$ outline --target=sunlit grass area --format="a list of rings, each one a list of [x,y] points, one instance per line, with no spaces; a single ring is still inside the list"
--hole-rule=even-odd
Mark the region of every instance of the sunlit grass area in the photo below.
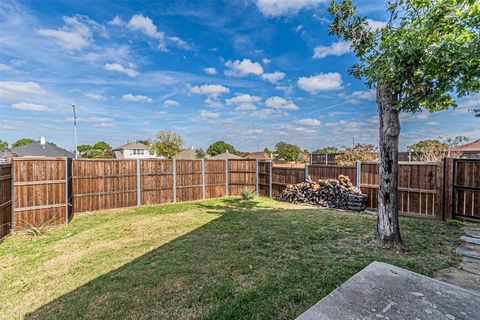
[[[50,228],[46,235],[37,238],[21,235],[6,240],[0,247],[0,318],[5,319],[20,318],[43,319],[292,319],[374,260],[387,262],[427,275],[456,263],[457,258],[453,251],[457,245],[461,230],[458,224],[411,218],[401,218],[401,225],[408,251],[403,253],[379,248],[371,243],[375,226],[374,216],[287,204],[264,198],[244,202],[234,197],[209,201],[109,211],[77,216],[69,226]]]

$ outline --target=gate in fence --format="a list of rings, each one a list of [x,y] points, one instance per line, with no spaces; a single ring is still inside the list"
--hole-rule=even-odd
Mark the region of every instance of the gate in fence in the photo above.
[[[458,218],[477,221],[480,221],[480,159],[453,159],[453,181],[452,204],[452,214],[453,218]]]

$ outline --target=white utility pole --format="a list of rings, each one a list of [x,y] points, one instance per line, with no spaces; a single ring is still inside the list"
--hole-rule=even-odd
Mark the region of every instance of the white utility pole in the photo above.
[[[75,158],[78,158],[78,154],[77,139],[77,130],[76,123],[77,121],[75,106],[76,108],[75,104],[72,104],[73,113],[74,127],[74,131],[75,149]]]

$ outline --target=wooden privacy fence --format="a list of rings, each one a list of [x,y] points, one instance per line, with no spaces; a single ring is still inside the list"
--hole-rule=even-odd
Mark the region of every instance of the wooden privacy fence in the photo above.
[[[443,195],[442,174],[442,163],[399,162],[398,187],[399,213],[405,215],[414,215],[442,219],[442,199]],[[368,196],[367,207],[371,209],[376,209],[378,205],[379,176],[378,171],[378,163],[374,162],[362,162],[360,175],[361,187],[362,192]]]
[[[262,196],[277,197],[287,185],[302,182],[308,177],[314,180],[336,178],[340,175],[345,175],[368,196],[367,207],[374,211],[377,207],[379,175],[377,162],[363,162],[353,166],[323,165],[308,165],[304,168],[275,167],[272,163],[252,159],[232,160],[161,160],[153,159],[131,160],[96,160],[56,158],[14,158],[13,163],[0,165],[0,214],[1,238],[14,230],[29,225],[68,223],[73,217],[74,213],[135,206],[199,200],[240,194],[243,189],[250,189]],[[461,218],[480,219],[480,161],[472,159],[447,159],[442,163],[428,163],[400,162],[399,167],[399,209],[401,214],[442,219]]]
[[[3,165],[0,180],[0,200],[2,237],[9,233],[11,228],[21,229],[28,225],[53,224],[68,223],[73,217],[74,213],[135,206],[190,201],[222,197],[229,195],[239,195],[243,189],[258,190],[258,161],[253,159],[207,160],[161,160],[153,159],[131,160],[96,159],[92,160],[82,159],[50,158],[13,158],[13,164]],[[12,188],[11,175],[13,167],[13,201],[10,193]],[[15,207],[12,213],[11,202]]]
[[[159,160],[155,159],[129,160],[81,160],[73,160],[73,205],[75,213],[80,212],[126,207],[138,205],[150,205],[174,202],[181,202],[223,197],[227,195],[239,195],[242,190],[246,188],[256,190],[257,177],[256,160]]]
[[[399,186],[398,190],[400,214],[439,219],[452,219],[452,209],[458,210],[456,217],[467,217],[474,218],[480,215],[480,161],[471,159],[457,159],[455,185],[453,181],[453,159],[446,159],[444,163],[399,162]],[[361,162],[354,166],[325,165],[319,164],[307,165],[304,170],[289,168],[272,168],[272,195],[276,198],[286,185],[305,181],[306,175],[313,180],[336,178],[340,175],[348,176],[355,186],[360,186],[363,193],[367,195],[367,207],[371,210],[377,210],[379,185],[378,162]],[[262,194],[266,193],[262,189],[263,183],[260,188]],[[268,179],[268,175],[265,174],[264,181]],[[263,165],[268,169],[268,164]],[[473,162],[477,164],[467,164]]]
[[[23,228],[27,225],[52,224],[65,223],[70,217],[71,210],[69,204],[69,185],[71,182],[71,159],[63,158],[48,158],[48,160],[33,158],[23,158],[13,160],[13,184],[14,188],[13,201],[14,206],[13,215],[12,228],[19,229]]]
[[[451,193],[446,192],[445,196],[446,200],[446,206],[451,208],[452,216],[446,218],[461,218],[471,220],[480,221],[480,159],[454,159],[445,165],[452,168],[453,174],[450,181],[446,181],[451,185],[450,189]]]
[[[1,238],[9,234],[11,230],[12,218],[13,214],[12,210],[13,206],[12,199],[12,174],[11,176],[12,164],[1,164],[0,167],[0,238]]]

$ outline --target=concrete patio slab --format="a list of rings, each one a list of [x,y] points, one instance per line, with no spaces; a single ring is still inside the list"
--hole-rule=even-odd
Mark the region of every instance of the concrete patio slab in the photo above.
[[[480,259],[480,246],[476,245],[470,245],[466,244],[458,247],[455,252],[460,255],[476,259]]]
[[[450,320],[454,319],[471,320],[480,320],[480,295],[466,289],[446,283],[403,269],[385,263],[373,262],[296,319],[303,320],[343,320],[392,319]]]
[[[467,236],[463,236],[462,235],[461,240],[470,244],[480,245],[480,238]]]
[[[474,274],[480,276],[480,260],[467,257],[464,257],[462,260],[461,267],[462,269]]]

